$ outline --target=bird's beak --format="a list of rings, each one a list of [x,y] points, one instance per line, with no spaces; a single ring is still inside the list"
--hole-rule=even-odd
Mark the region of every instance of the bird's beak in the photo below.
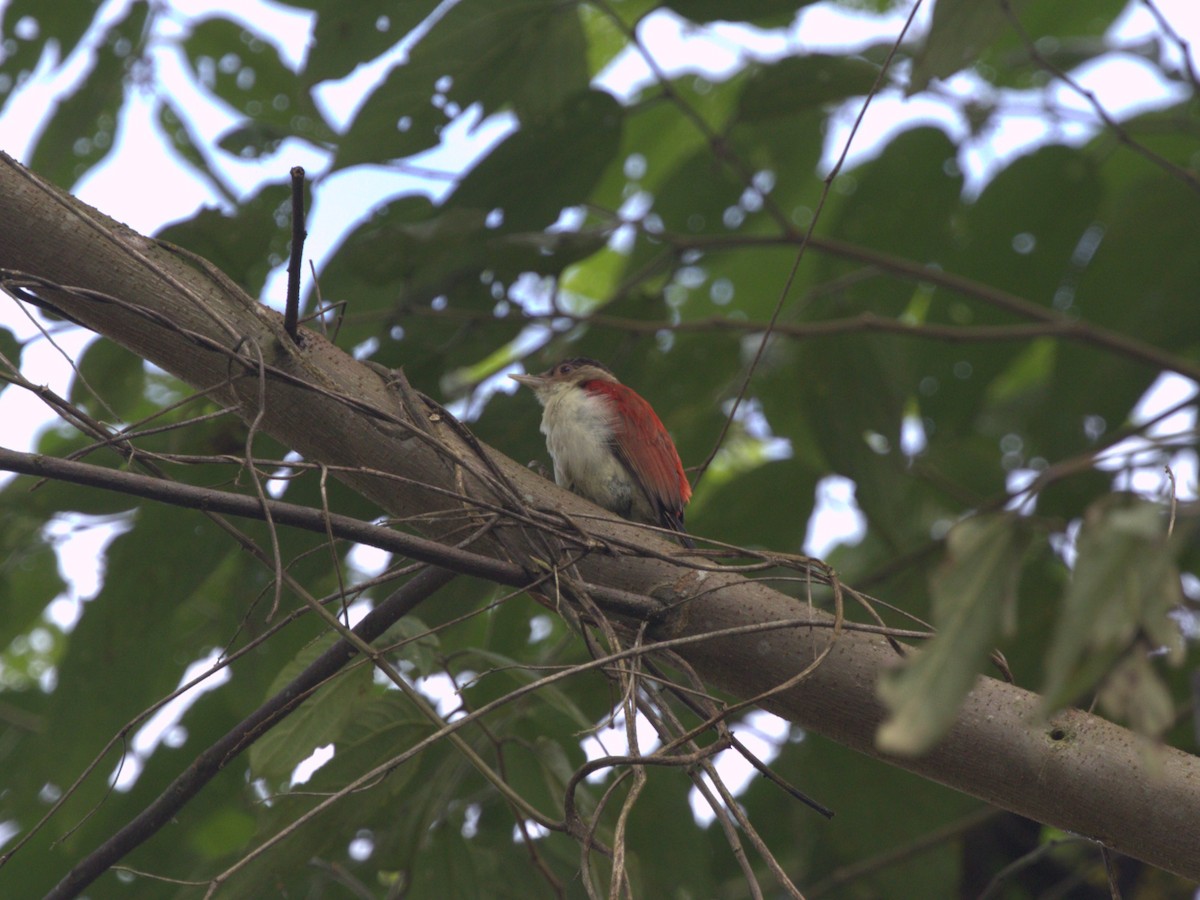
[[[513,380],[520,384],[535,390],[544,384],[545,378],[542,376],[526,374],[515,374],[508,376]]]

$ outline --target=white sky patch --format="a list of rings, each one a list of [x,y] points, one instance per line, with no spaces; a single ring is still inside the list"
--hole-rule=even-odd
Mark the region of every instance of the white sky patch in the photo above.
[[[374,851],[375,843],[373,837],[370,832],[364,831],[360,831],[350,843],[347,848],[348,855],[354,860],[358,862],[367,861]]]
[[[23,831],[22,827],[12,820],[0,821],[0,848],[2,848],[11,840]]]
[[[163,743],[173,747],[182,746],[188,736],[186,730],[180,723],[187,710],[205,693],[224,685],[231,677],[228,668],[224,667],[211,673],[208,677],[185,693],[171,700],[147,720],[137,731],[130,742],[129,751],[113,773],[114,788],[121,792],[131,790],[143,770],[146,761],[158,746]],[[211,670],[220,658],[220,651],[216,649],[187,667],[177,686],[181,687]]]
[[[539,614],[533,616],[529,621],[530,631],[529,644],[537,643],[547,638],[553,633],[554,625],[554,621],[549,615],[543,614]]]
[[[763,763],[768,764],[777,757],[783,744],[789,739],[793,726],[787,721],[775,715],[755,709],[731,729],[747,750]],[[729,749],[718,754],[713,761],[718,775],[734,796],[741,796],[758,772],[737,750]],[[705,827],[715,820],[715,814],[710,803],[694,786],[689,793],[689,802],[696,822]],[[709,781],[709,788],[715,796],[720,796]]]
[[[275,499],[281,499],[286,493],[292,479],[298,475],[300,470],[287,465],[274,469],[271,477],[267,479],[264,486],[268,495]],[[295,451],[289,451],[284,457],[284,463],[303,461],[302,455]]]
[[[1195,501],[1198,490],[1198,460],[1194,450],[1175,451],[1158,446],[1158,442],[1185,441],[1194,443],[1197,429],[1197,383],[1175,373],[1162,373],[1146,392],[1135,407],[1131,417],[1134,423],[1145,423],[1189,399],[1190,404],[1147,429],[1145,436],[1125,440],[1110,449],[1097,467],[1117,471],[1114,488],[1118,490],[1130,490],[1146,496],[1161,499],[1170,498],[1172,490],[1177,501]],[[1126,468],[1130,455],[1140,464]],[[1170,476],[1164,466],[1170,466]]]
[[[312,753],[298,764],[293,771],[290,780],[290,785],[293,787],[307,783],[317,771],[335,756],[335,749],[333,744],[328,744],[314,749]]]
[[[928,442],[923,420],[917,415],[905,415],[901,425],[900,444],[901,450],[904,455],[910,458],[916,457],[926,449]]]
[[[200,208],[219,204],[219,198],[205,183],[194,177],[180,178],[183,161],[167,143],[154,118],[156,100],[135,91],[122,111],[112,150],[101,164],[92,169],[74,186],[73,191],[80,199],[104,211],[109,211],[129,226],[142,233],[154,232],[165,223],[191,217]],[[130,184],[139,184],[138,192],[155,197],[154,203],[130,203]]]
[[[818,483],[815,494],[816,502],[813,513],[809,521],[804,553],[822,559],[838,544],[855,544],[865,536],[865,517],[855,501],[855,482],[842,476],[832,475],[824,478]]]
[[[340,606],[337,607],[336,612],[338,619],[346,623],[348,619],[348,627],[353,628],[364,618],[370,613],[373,608],[373,603],[363,600],[359,600],[350,604],[346,609],[344,615]]]
[[[589,762],[606,756],[623,756],[629,754],[629,743],[627,739],[624,712],[619,712],[610,724],[604,724],[582,740],[581,745]],[[649,721],[639,714],[636,719],[635,725],[639,749],[642,755],[647,755],[655,751],[661,744],[657,733]],[[598,783],[608,778],[612,770],[608,768],[602,768],[589,775],[586,780],[590,783]]]
[[[461,836],[468,840],[474,837],[478,832],[478,825],[481,818],[482,808],[480,804],[476,803],[472,803],[467,806],[464,812],[463,823],[461,830]]]
[[[1075,519],[1069,523],[1064,533],[1060,534],[1053,533],[1049,535],[1049,541],[1051,546],[1063,561],[1064,565],[1073,570],[1077,555],[1077,548],[1076,544],[1080,530],[1081,520]]]
[[[7,328],[21,341],[28,341],[21,353],[21,370],[27,380],[34,384],[47,387],[60,396],[68,396],[74,375],[65,357],[77,360],[96,335],[78,327],[44,322],[35,308],[24,308],[50,329],[53,344],[45,337],[16,303],[3,296],[0,300],[0,326]],[[29,391],[11,385],[0,391],[0,421],[5,423],[4,444],[10,449],[25,452],[32,451],[43,428],[59,419],[41,399]],[[0,473],[0,484],[14,477],[11,473]]]
[[[132,521],[126,516],[88,516],[74,514],[55,518],[45,528],[46,537],[55,550],[61,575],[68,586],[67,592],[57,598],[47,607],[45,618],[61,631],[70,632],[81,617],[83,603],[96,596],[102,587],[107,550],[112,541],[132,527]]]
[[[364,544],[354,544],[347,553],[347,562],[362,575],[364,579],[374,578],[380,575],[387,569],[392,557],[390,552]]]
[[[448,722],[452,722],[466,714],[462,710],[462,700],[455,680],[444,674],[435,674],[416,680],[415,685],[417,690],[433,703],[439,716]],[[477,674],[470,671],[464,671],[456,675],[459,684],[467,685],[476,678]]]
[[[527,835],[530,840],[541,840],[548,836],[550,832],[546,827],[535,821],[527,819],[524,823],[524,829],[514,824],[512,833],[514,843],[525,843]]]
[[[1025,490],[1041,473],[1038,470],[1027,468],[1015,468],[1006,473],[1006,490],[1012,495]],[[1014,497],[1004,508],[1026,514],[1032,514],[1036,506],[1036,495],[1032,496],[1023,494]]]

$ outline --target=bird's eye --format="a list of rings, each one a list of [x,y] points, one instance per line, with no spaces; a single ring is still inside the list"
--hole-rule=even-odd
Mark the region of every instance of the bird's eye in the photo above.
[[[564,363],[559,366],[558,370],[558,374],[563,375],[570,373],[574,367],[568,363]]]

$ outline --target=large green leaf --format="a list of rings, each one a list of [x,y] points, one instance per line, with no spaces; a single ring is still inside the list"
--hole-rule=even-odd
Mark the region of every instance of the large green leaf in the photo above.
[[[962,702],[979,677],[981,665],[997,642],[1006,615],[1011,617],[1020,564],[1027,538],[1018,519],[1010,515],[971,518],[957,525],[947,537],[946,556],[931,583],[935,637],[914,653],[901,670],[882,679],[879,692],[890,710],[890,717],[880,726],[876,742],[884,752],[915,756],[929,749],[949,728]]]
[[[833,807],[833,820],[824,820],[766,779],[756,778],[741,799],[752,821],[776,825],[772,830],[788,837],[779,846],[781,864],[805,893],[863,859],[884,860],[893,850],[951,823],[978,806],[977,802],[935,783],[847,749],[825,738],[793,729],[771,767],[789,783]],[[829,894],[866,897],[938,896],[948,885],[957,884],[962,867],[960,844],[951,838],[919,855],[899,854],[892,864],[873,867]],[[718,836],[708,829],[714,858],[721,860]],[[736,877],[728,862],[726,878]]]
[[[340,147],[336,167],[407,157],[436,145],[443,129],[460,111],[478,102],[485,116],[510,105],[521,119],[548,119],[565,100],[587,87],[586,51],[577,5],[549,0],[523,0],[498,5],[487,0],[465,0],[454,5],[415,46],[406,61],[396,66],[375,90],[357,114]]]
[[[622,119],[621,108],[609,94],[599,91],[588,91],[567,99],[551,116],[526,125],[495,148],[467,174],[446,202],[450,209],[500,210],[505,231],[544,228],[554,223],[563,208],[584,202],[617,151]]]
[[[1046,713],[1100,686],[1101,698],[1109,712],[1137,725],[1154,736],[1172,722],[1173,712],[1159,676],[1145,662],[1146,654],[1164,647],[1179,662],[1183,651],[1183,636],[1169,614],[1183,603],[1173,549],[1166,537],[1165,510],[1159,505],[1132,496],[1114,495],[1094,505],[1085,516],[1076,544],[1077,555],[1073,575],[1062,604],[1062,611],[1047,658],[1042,708]]]
[[[954,477],[955,484],[984,498],[1002,488],[1001,445],[1021,448],[1007,459],[1010,466],[1037,456],[1054,460],[1077,450],[1079,433],[1061,434],[1064,423],[1083,419],[1073,407],[1087,402],[1086,394],[1048,394],[1047,388],[1063,345],[1050,339],[1034,341],[1002,341],[959,344],[928,342],[922,346],[919,392],[920,411],[937,430],[927,457],[929,465]],[[1081,239],[1094,220],[1104,192],[1093,161],[1086,154],[1064,147],[1047,147],[1016,160],[993,178],[981,195],[955,218],[954,235],[938,258],[948,270],[982,285],[991,285],[1041,307],[1053,308],[1062,287],[1072,279],[1075,255]],[[982,297],[935,290],[920,320],[955,327],[1012,324],[1015,315]],[[1028,203],[1028,196],[1052,193],[1062,201],[1053,205]],[[1048,401],[1055,407],[1036,412]]]
[[[290,212],[290,188],[283,184],[267,184],[259,192],[245,199],[232,211],[208,207],[196,213],[192,218],[169,225],[158,234],[159,238],[181,246],[211,262],[249,293],[255,295],[261,290],[270,271],[288,258],[291,231]]]
[[[761,68],[747,84],[739,105],[739,118],[745,122],[763,122],[794,115],[808,109],[870,92],[878,77],[880,69],[866,60],[820,54],[786,57],[773,65]]]
[[[974,66],[976,72],[999,84],[1030,87],[1045,75],[1042,64],[1032,63],[1033,49],[1051,64],[1065,71],[1103,54],[1108,48],[1102,37],[1114,19],[1126,6],[1123,0],[1111,0],[1061,7],[1051,4],[1014,0],[1008,3],[976,3],[971,0],[939,0],[934,7],[932,23],[917,54],[909,92],[923,91],[933,79],[944,79],[968,66]]]
[[[1055,301],[1071,316],[1079,316],[1085,325],[1080,340],[1058,344],[1045,383],[1025,400],[1031,407],[1021,415],[1034,452],[1053,460],[1088,449],[1095,440],[1109,435],[1125,422],[1136,402],[1158,376],[1159,366],[1139,357],[1136,348],[1126,352],[1101,351],[1104,341],[1131,337],[1169,357],[1173,352],[1185,361],[1197,359],[1200,351],[1194,338],[1200,328],[1200,310],[1193,301],[1194,287],[1200,277],[1200,261],[1190,249],[1200,238],[1200,200],[1168,176],[1158,174],[1129,186],[1106,204],[1082,241]],[[1092,340],[1086,333],[1092,323],[1106,331],[1104,339]],[[1084,503],[1096,499],[1095,493],[1080,498]]]
[[[998,31],[998,37],[981,57],[976,70],[995,84],[1027,89],[1042,87],[1046,82],[1048,65],[1066,73],[1078,70],[1119,46],[1122,53],[1140,53],[1144,56],[1158,58],[1154,40],[1141,47],[1109,39],[1109,33],[1116,19],[1128,8],[1124,0],[1095,0],[1089,3],[1066,6],[1034,2],[1012,4],[1022,35],[1009,20]]]
[[[7,370],[9,364],[19,371],[21,353],[23,349],[23,345],[9,328],[0,328],[0,360],[6,361],[7,365],[0,363]],[[11,383],[3,380],[0,385],[1,392]]]
[[[183,44],[187,58],[198,81],[249,120],[223,139],[226,149],[249,156],[272,152],[285,137],[294,136],[316,142],[328,142],[334,135],[314,101],[306,83],[286,66],[270,43],[234,22],[224,18],[209,18],[197,25]]]
[[[697,22],[705,23],[715,21],[748,21],[763,27],[788,25],[796,15],[799,9],[810,4],[814,0],[746,0],[733,8],[720,0],[673,0],[666,5],[681,15]]]
[[[48,45],[56,45],[61,59],[73,52],[91,24],[99,6],[99,1],[70,3],[48,3],[43,0],[13,0],[6,5],[0,18],[0,35],[4,35],[4,51],[0,56],[0,105],[7,101],[13,89],[22,84],[34,69]]]
[[[439,5],[433,0],[411,0],[401,3],[390,0],[368,0],[351,5],[337,0],[312,0],[302,5],[317,12],[309,54],[301,76],[310,84],[343,77],[362,64],[398,42]]]
[[[372,667],[360,660],[338,674],[309,697],[285,719],[254,743],[250,750],[249,761],[255,777],[265,778],[274,783],[290,775],[297,765],[320,746],[337,742],[346,726],[357,717],[360,710],[372,702],[377,692],[373,682]],[[280,672],[269,690],[269,696],[278,693],[332,645],[337,636],[331,634],[323,640],[313,643]]]
[[[109,420],[115,417],[120,421],[129,421],[139,416],[139,412],[150,411],[144,406],[146,381],[145,363],[141,358],[116,344],[105,340],[98,340],[91,343],[83,355],[78,368],[78,375],[72,386],[70,400],[100,419]]]
[[[148,2],[134,2],[123,18],[112,24],[98,44],[93,72],[70,96],[62,100],[38,142],[29,163],[32,168],[44,177],[66,187],[72,186],[83,174],[111,152],[131,70],[143,52],[144,31],[150,9]]]
[[[5,653],[0,670],[10,669],[15,663],[10,654],[22,652],[11,646],[14,639],[23,635],[28,643],[28,635],[39,622],[50,601],[67,588],[59,572],[57,559],[52,546],[43,539],[37,527],[38,522],[27,517],[6,512],[0,534],[0,544],[7,552],[0,562],[0,630],[0,651]],[[30,652],[47,662],[49,654],[28,646],[24,652]]]

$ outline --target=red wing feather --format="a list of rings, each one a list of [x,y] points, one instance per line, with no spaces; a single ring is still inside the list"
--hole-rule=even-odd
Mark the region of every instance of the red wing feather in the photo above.
[[[614,438],[619,459],[641,485],[652,504],[663,512],[663,524],[682,531],[683,507],[690,498],[691,490],[676,449],[665,428],[648,402],[630,388],[619,383],[595,380],[583,386],[590,392],[601,393],[610,397],[618,413],[614,426]]]

